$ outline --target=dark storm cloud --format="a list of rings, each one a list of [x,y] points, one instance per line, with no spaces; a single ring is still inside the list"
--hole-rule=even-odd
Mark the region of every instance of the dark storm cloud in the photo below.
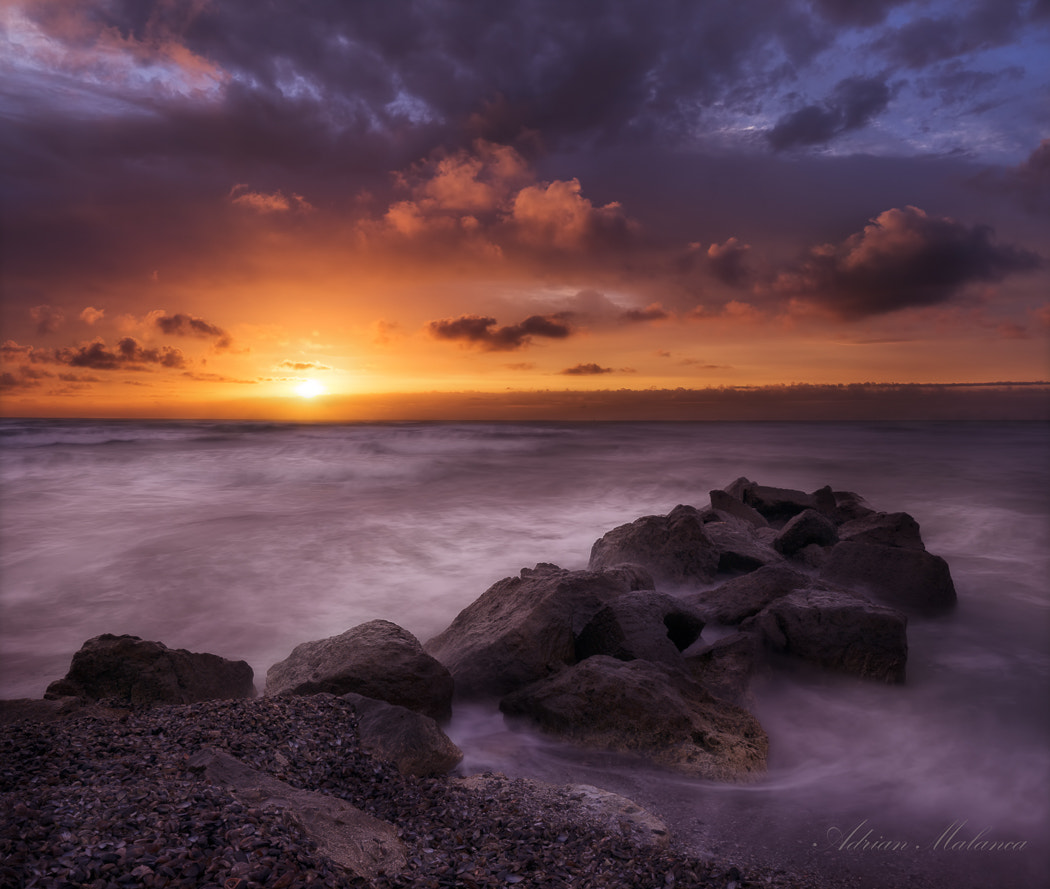
[[[953,13],[937,17],[925,16],[913,19],[881,36],[874,44],[875,48],[884,53],[894,62],[910,68],[923,68],[937,62],[958,57],[974,51],[1004,45],[1014,39],[1026,23],[1028,8],[1027,0],[980,0],[968,6],[949,7]]]
[[[619,316],[619,320],[624,323],[644,323],[652,321],[666,320],[670,317],[669,313],[659,305],[652,305],[642,309],[629,309],[625,311]]]
[[[595,363],[582,363],[558,372],[563,375],[600,375],[614,372],[613,368],[603,367]]]
[[[165,347],[159,349],[143,347],[134,337],[123,337],[112,350],[101,340],[96,340],[89,344],[74,348],[54,349],[54,360],[58,363],[99,370],[134,369],[141,369],[146,365],[156,365],[168,368],[183,368],[186,362],[181,350]]]
[[[232,342],[229,334],[223,329],[200,318],[187,314],[177,313],[173,315],[161,315],[155,318],[155,324],[160,330],[169,335],[209,339],[214,339],[216,348],[228,348]]]
[[[908,0],[812,0],[813,9],[833,24],[864,27],[882,23],[891,9],[910,1]]]
[[[906,308],[935,305],[949,301],[972,283],[999,281],[1013,273],[1031,270],[1043,263],[1039,255],[1015,246],[994,243],[992,230],[986,226],[967,226],[948,218],[931,217],[915,206],[885,211],[862,230],[838,244],[825,244],[811,249],[798,266],[781,274],[773,287],[780,294],[822,304],[841,317],[853,320]]]
[[[562,313],[552,316],[533,315],[517,324],[499,327],[495,318],[467,314],[458,318],[432,321],[428,325],[428,329],[435,338],[462,342],[479,346],[488,351],[511,351],[530,345],[534,336],[561,339],[571,336],[572,331],[566,322],[567,314]]]
[[[871,119],[885,110],[891,97],[891,90],[882,78],[850,77],[839,82],[827,100],[823,104],[806,106],[781,118],[767,134],[770,145],[776,150],[807,145],[824,144],[843,133],[866,126]]]

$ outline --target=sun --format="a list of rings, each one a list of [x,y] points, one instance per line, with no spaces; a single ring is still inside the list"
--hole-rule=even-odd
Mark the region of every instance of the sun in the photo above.
[[[326,392],[325,386],[313,379],[307,379],[295,387],[295,392],[301,397],[311,399]]]

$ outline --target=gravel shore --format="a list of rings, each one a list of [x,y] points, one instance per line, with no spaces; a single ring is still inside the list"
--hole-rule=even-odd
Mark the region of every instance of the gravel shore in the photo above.
[[[841,887],[811,874],[740,868],[729,862],[702,860],[681,851],[673,838],[665,849],[648,846],[582,815],[567,791],[539,791],[532,783],[495,776],[474,788],[455,778],[411,779],[366,754],[358,744],[354,711],[349,703],[328,695],[217,702],[130,710],[104,706],[51,722],[21,720],[0,727],[0,887],[71,887],[101,889],[134,886],[215,889],[287,889],[291,887],[507,887],[688,887],[809,889]],[[353,875],[323,855],[296,823],[284,814],[250,807],[188,767],[189,758],[208,746],[228,752],[250,766],[298,788],[334,795],[395,826],[407,851],[408,865],[400,874],[369,881]]]

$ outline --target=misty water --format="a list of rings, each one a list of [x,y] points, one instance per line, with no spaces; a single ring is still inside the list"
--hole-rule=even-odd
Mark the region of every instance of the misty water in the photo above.
[[[419,424],[308,426],[261,424],[4,421],[0,424],[0,697],[40,697],[85,639],[103,632],[127,633],[250,662],[261,691],[267,669],[300,642],[331,636],[375,617],[395,621],[425,642],[496,580],[543,561],[583,569],[593,541],[614,526],[685,503],[704,506],[710,490],[743,475],[766,484],[812,491],[826,484],[860,493],[877,509],[909,512],[919,521],[927,549],[949,560],[960,604],[947,618],[910,618],[908,682],[894,687],[805,672],[759,680],[754,710],[771,737],[770,773],[753,786],[723,786],[658,772],[626,757],[575,750],[530,733],[508,730],[496,712],[460,707],[449,732],[466,753],[462,769],[596,784],[631,796],[670,820],[679,836],[700,850],[863,877],[867,885],[913,885],[948,873],[946,885],[997,885],[1046,877],[1050,787],[1050,428],[1043,424],[895,423],[525,424]],[[894,849],[847,846],[849,838],[894,844]]]

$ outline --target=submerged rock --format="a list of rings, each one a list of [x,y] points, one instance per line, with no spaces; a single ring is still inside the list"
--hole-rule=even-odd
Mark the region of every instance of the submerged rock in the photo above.
[[[690,506],[678,505],[667,516],[645,516],[631,523],[614,528],[593,544],[588,567],[592,570],[606,569],[627,563],[640,565],[651,573],[656,583],[676,587],[711,581],[718,569],[719,552],[705,532],[702,518],[698,510]]]
[[[501,696],[576,662],[576,638],[595,614],[606,604],[625,593],[654,586],[650,574],[637,566],[624,566],[607,570],[569,571],[544,563],[533,569],[523,569],[519,577],[509,577],[497,582],[457,616],[448,628],[425,644],[425,650],[444,664],[454,677],[457,695],[469,697]]]
[[[414,636],[394,623],[383,620],[374,620],[353,628],[337,636],[301,644],[284,660],[272,666],[266,674],[266,695],[331,693],[337,695],[353,692],[399,705],[424,714],[440,722],[449,721],[454,684],[449,671],[433,657],[427,654]]]
[[[507,718],[527,720],[543,731],[588,747],[638,754],[656,764],[702,778],[724,781],[739,781],[754,778],[765,770],[769,739],[756,719],[743,709],[715,698],[683,671],[642,660],[626,662],[600,654],[501,699],[500,708]]]
[[[144,640],[137,636],[104,634],[86,641],[72,659],[69,670],[64,678],[51,683],[44,694],[47,699],[73,697],[95,701],[106,699],[133,704],[183,704],[218,699],[252,698],[255,694],[252,669],[245,661],[231,661],[211,653],[194,653],[181,649],[170,649],[160,642]]]

